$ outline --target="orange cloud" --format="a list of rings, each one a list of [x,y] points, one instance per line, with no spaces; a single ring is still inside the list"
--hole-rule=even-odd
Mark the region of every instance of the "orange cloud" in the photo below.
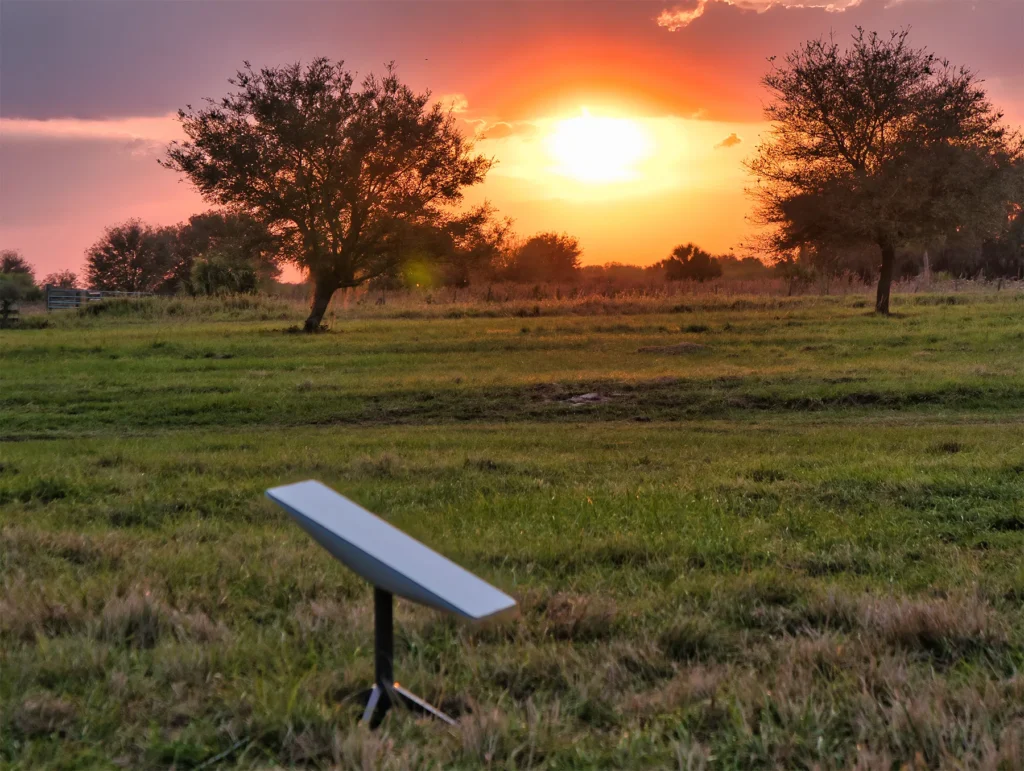
[[[154,117],[131,117],[101,120],[70,118],[48,119],[0,118],[0,137],[7,139],[50,139],[147,141],[157,143],[165,143],[182,137],[179,123],[173,114]]]
[[[536,133],[537,129],[536,125],[527,121],[515,121],[511,122],[499,121],[492,123],[488,123],[485,121],[480,121],[481,126],[478,130],[478,134],[481,139],[490,140],[497,140],[507,138],[513,136],[528,136]]]
[[[716,143],[715,148],[729,148],[741,144],[743,140],[734,132],[717,144]]]
[[[703,15],[708,4],[714,2],[718,2],[745,10],[763,12],[776,7],[789,8],[811,8],[838,13],[860,5],[863,0],[840,0],[824,3],[817,0],[686,0],[662,11],[656,19],[657,24],[674,33],[688,26]],[[891,5],[903,0],[891,0]]]
[[[461,93],[442,94],[437,100],[445,107],[450,108],[452,112],[458,114],[467,113],[469,110],[469,101],[465,94]]]
[[[673,6],[672,8],[663,10],[656,20],[658,25],[674,32],[687,26],[703,15],[708,0],[690,0],[690,2]]]

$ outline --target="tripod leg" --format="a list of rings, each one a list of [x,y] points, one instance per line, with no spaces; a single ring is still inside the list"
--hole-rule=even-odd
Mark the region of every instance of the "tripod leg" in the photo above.
[[[404,706],[413,711],[423,715],[429,715],[449,725],[456,726],[456,721],[451,717],[440,710],[396,683],[393,688],[392,691],[397,698],[396,701],[400,701]]]
[[[364,712],[362,718],[362,722],[368,723],[372,729],[379,724],[386,712],[387,702],[381,703],[384,692],[380,686],[375,684],[369,694]]]

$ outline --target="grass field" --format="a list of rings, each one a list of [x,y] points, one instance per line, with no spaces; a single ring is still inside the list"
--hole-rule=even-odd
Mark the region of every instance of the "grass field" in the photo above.
[[[337,317],[333,331],[313,337],[286,332],[301,319],[269,305],[169,312],[159,302],[102,313],[51,317],[48,328],[0,331],[0,768],[324,767],[363,768],[1020,768],[1024,757],[1024,293],[898,297],[895,318],[875,318],[860,297],[702,299],[649,309],[544,305],[539,314],[436,313],[437,318]],[[313,477],[323,480],[519,598],[519,618],[474,629],[400,602],[396,671],[402,683],[461,718],[458,730],[396,714],[373,734],[358,726],[357,695],[372,679],[370,592],[261,496],[269,486]]]

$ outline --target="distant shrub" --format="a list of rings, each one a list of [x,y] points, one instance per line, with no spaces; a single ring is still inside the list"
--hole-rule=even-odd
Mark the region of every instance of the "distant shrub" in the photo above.
[[[78,276],[74,271],[68,270],[63,270],[46,275],[42,282],[43,286],[51,286],[59,288],[63,288],[72,289],[78,287]]]
[[[21,316],[18,325],[18,329],[25,330],[38,330],[45,329],[51,326],[48,319],[40,315]]]
[[[664,270],[665,278],[669,281],[676,281],[693,280],[701,283],[722,276],[722,270],[718,260],[709,253],[692,243],[676,246],[669,258],[659,263]]]
[[[213,253],[194,260],[187,285],[191,293],[198,295],[214,296],[219,295],[256,294],[259,279],[255,268],[249,262],[233,260],[224,255]]]
[[[76,316],[83,319],[106,317],[113,319],[129,319],[150,320],[163,318],[181,320],[215,320],[219,319],[280,320],[292,319],[304,311],[303,304],[284,299],[259,295],[235,295],[188,297],[159,297],[111,298],[98,302],[92,302],[77,309]]]

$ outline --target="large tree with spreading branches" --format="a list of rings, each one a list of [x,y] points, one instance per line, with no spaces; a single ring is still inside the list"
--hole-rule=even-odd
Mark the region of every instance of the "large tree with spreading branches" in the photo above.
[[[474,153],[472,144],[458,129],[453,114],[439,103],[431,104],[429,92],[416,93],[402,83],[390,65],[381,76],[369,75],[358,85],[342,63],[319,57],[304,67],[299,64],[255,70],[247,63],[230,82],[237,90],[219,100],[208,100],[205,108],[178,111],[187,140],[170,145],[163,165],[183,173],[208,201],[248,213],[269,228],[284,244],[286,254],[309,274],[314,290],[306,331],[318,330],[332,296],[339,288],[354,287],[393,270],[413,230],[449,220],[465,189],[482,181],[492,161]]]
[[[773,96],[764,113],[773,126],[747,166],[758,182],[752,190],[756,203],[756,221],[767,227],[769,247],[782,256],[802,247],[835,248],[872,244],[880,250],[881,261],[875,311],[888,315],[897,248],[938,241],[953,234],[984,240],[1006,228],[1013,205],[1022,196],[1024,147],[1020,133],[1002,125],[1003,115],[991,105],[978,77],[968,69],[954,67],[926,50],[912,48],[905,31],[882,36],[859,29],[846,49],[831,39],[810,40],[771,69],[762,82]]]

